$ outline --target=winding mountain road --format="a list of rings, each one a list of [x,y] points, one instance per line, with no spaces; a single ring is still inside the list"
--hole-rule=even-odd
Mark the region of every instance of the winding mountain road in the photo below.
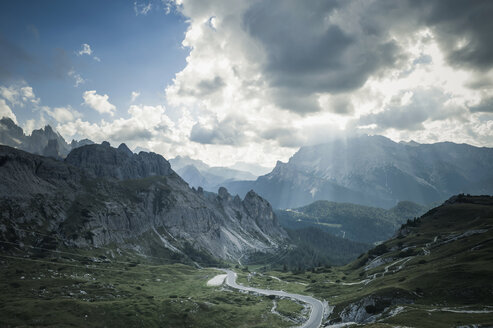
[[[323,303],[319,300],[312,297],[298,294],[293,294],[282,291],[261,289],[252,287],[247,287],[236,283],[237,274],[230,270],[226,269],[222,269],[227,275],[225,281],[227,285],[233,288],[261,294],[269,296],[269,295],[273,295],[281,297],[285,297],[298,300],[302,302],[306,303],[310,306],[311,310],[310,317],[300,328],[318,328],[321,326],[324,313],[324,307]]]

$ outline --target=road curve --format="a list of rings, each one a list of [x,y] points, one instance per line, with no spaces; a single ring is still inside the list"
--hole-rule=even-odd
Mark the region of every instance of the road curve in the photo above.
[[[324,307],[322,302],[312,297],[303,295],[295,294],[288,293],[283,291],[260,289],[252,287],[247,287],[236,283],[237,274],[230,270],[226,269],[222,269],[222,271],[226,272],[227,276],[225,281],[227,285],[233,288],[247,291],[254,292],[265,295],[273,295],[283,297],[287,297],[293,299],[295,299],[308,304],[311,309],[310,318],[299,328],[319,328],[321,325],[324,312]]]

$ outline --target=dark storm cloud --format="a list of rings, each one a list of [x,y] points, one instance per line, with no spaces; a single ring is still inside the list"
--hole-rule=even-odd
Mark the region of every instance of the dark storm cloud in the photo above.
[[[487,0],[477,0],[473,1],[457,0],[440,0],[436,1],[414,0],[408,0],[409,5],[419,10],[422,15],[423,22],[434,30],[442,48],[446,52],[448,62],[454,66],[471,68],[480,70],[493,68],[493,1]]]
[[[266,53],[263,72],[269,84],[275,91],[271,92],[274,102],[281,107],[300,113],[314,112],[322,108],[313,100],[318,92],[335,94],[359,89],[369,78],[387,68],[404,66],[406,57],[405,49],[401,49],[397,42],[399,38],[412,37],[413,33],[429,27],[435,36],[450,65],[475,70],[489,70],[493,65],[493,1],[435,0],[385,0],[369,2],[334,1],[318,0],[303,2],[293,0],[277,1],[259,1],[249,8],[243,16],[243,26],[252,37],[260,42]],[[349,28],[344,28],[341,22],[329,18],[338,15],[347,15]],[[411,63],[411,69],[416,66],[430,63],[431,57],[423,57]]]
[[[308,112],[320,110],[319,106],[308,99],[318,92],[340,93],[360,88],[370,76],[384,68],[393,66],[401,56],[401,50],[395,41],[373,31],[369,33],[347,33],[339,26],[329,22],[328,17],[349,3],[348,2],[330,1],[312,1],[308,4],[297,1],[263,1],[257,3],[248,10],[243,18],[243,25],[250,35],[261,42],[266,52],[267,59],[265,63],[264,72],[271,86],[280,90],[279,94],[294,94],[299,98],[297,103],[283,97],[273,97],[278,105],[296,112]]]

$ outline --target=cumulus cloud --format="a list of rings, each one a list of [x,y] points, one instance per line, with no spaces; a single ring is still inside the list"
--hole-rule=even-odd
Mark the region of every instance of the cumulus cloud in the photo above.
[[[459,140],[455,126],[461,126],[493,146],[493,133],[483,129],[491,117],[481,118],[480,113],[488,114],[493,77],[490,60],[491,40],[489,13],[493,3],[484,1],[470,2],[392,0],[370,1],[326,1],[318,0],[302,3],[294,0],[249,2],[234,0],[226,2],[189,0],[174,1],[190,24],[182,44],[190,50],[186,66],[166,89],[168,105],[190,111],[193,123],[189,135],[192,142],[204,145],[236,145],[238,154],[248,144],[269,148],[280,147],[278,154],[292,152],[300,145],[322,142],[332,134],[365,132],[380,133],[395,139],[412,138],[430,142],[438,140]],[[240,133],[233,134],[226,121],[240,112],[244,120]]]
[[[269,84],[272,88],[287,89],[283,94],[290,93],[298,97],[306,97],[308,102],[316,97],[316,93],[338,93],[354,90],[361,87],[370,76],[386,68],[394,66],[402,56],[402,50],[395,39],[388,33],[367,33],[353,27],[349,28],[339,22],[339,12],[345,10],[349,2],[312,1],[309,6],[296,0],[283,2],[269,1],[258,2],[248,9],[243,16],[244,27],[252,37],[260,43],[266,54],[262,69]],[[301,111],[300,105],[291,107],[281,99],[273,98],[277,103],[288,110]],[[307,104],[305,111],[320,110],[313,102]]]
[[[85,104],[101,113],[110,113],[111,121],[88,122],[65,106],[68,111],[52,109],[42,112],[58,120],[63,136],[81,135],[99,141],[126,142],[162,153],[166,156],[182,154],[200,158],[210,163],[233,163],[244,158],[271,166],[277,159],[286,160],[299,146],[324,142],[336,135],[364,132],[383,134],[396,140],[414,140],[428,142],[448,140],[493,146],[493,135],[491,110],[493,103],[493,61],[491,33],[491,2],[400,0],[358,1],[346,0],[300,2],[295,0],[273,1],[259,1],[175,0],[173,8],[181,12],[189,25],[182,44],[189,52],[185,66],[166,88],[166,100],[172,115],[162,106],[130,106],[126,118],[112,115],[117,111],[107,95],[86,90],[83,97]],[[134,2],[135,15],[145,15],[160,6],[170,9],[169,2],[146,2]],[[0,95],[11,108],[29,103],[36,97],[14,96],[0,90]],[[81,45],[82,56],[94,56],[93,48]],[[130,94],[132,104],[139,96],[139,91]],[[71,76],[78,86],[77,81],[75,71]]]
[[[82,137],[89,138],[97,142],[107,140],[116,143],[125,142],[133,148],[137,146],[145,147],[150,149],[154,148],[156,142],[163,143],[169,145],[176,142],[175,138],[181,135],[174,130],[175,125],[165,113],[165,106],[155,106],[133,105],[128,108],[129,119],[119,118],[109,122],[103,120],[98,123],[91,123],[80,118],[71,121],[61,122],[57,127],[58,131],[66,138]]]
[[[23,107],[27,104],[38,104],[40,100],[35,95],[32,87],[31,87],[24,82],[20,82],[22,83],[12,85],[8,87],[4,86],[0,86],[0,96],[7,100],[12,106],[16,106]]]
[[[81,117],[82,115],[78,111],[74,109],[70,106],[64,107],[59,107],[51,108],[43,105],[42,110],[45,112],[59,123],[64,123],[69,122]]]
[[[101,95],[97,94],[95,90],[91,90],[89,91],[85,91],[83,95],[84,103],[88,106],[102,114],[107,113],[113,116],[116,109],[116,107],[108,101],[109,97],[107,94]]]
[[[228,116],[223,120],[219,121],[216,119],[211,122],[206,123],[206,124],[198,122],[192,127],[190,135],[190,140],[198,143],[205,144],[237,145],[241,145],[245,140],[244,131],[247,123],[246,120],[241,117]]]

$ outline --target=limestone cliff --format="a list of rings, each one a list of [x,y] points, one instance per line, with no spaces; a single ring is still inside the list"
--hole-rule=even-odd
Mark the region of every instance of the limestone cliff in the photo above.
[[[82,247],[96,247],[112,245],[133,250],[143,254],[156,254],[155,249],[162,249],[174,256],[184,256],[189,247],[217,258],[234,260],[251,252],[272,250],[284,242],[287,236],[278,223],[268,202],[251,191],[242,201],[238,196],[233,197],[223,188],[216,194],[192,189],[170,168],[169,164],[162,156],[152,153],[133,154],[122,146],[117,149],[106,143],[102,145],[87,145],[73,150],[64,162],[28,153],[5,146],[0,146],[0,232],[4,240],[33,244],[42,247],[53,247],[53,240],[58,240],[60,245]]]

